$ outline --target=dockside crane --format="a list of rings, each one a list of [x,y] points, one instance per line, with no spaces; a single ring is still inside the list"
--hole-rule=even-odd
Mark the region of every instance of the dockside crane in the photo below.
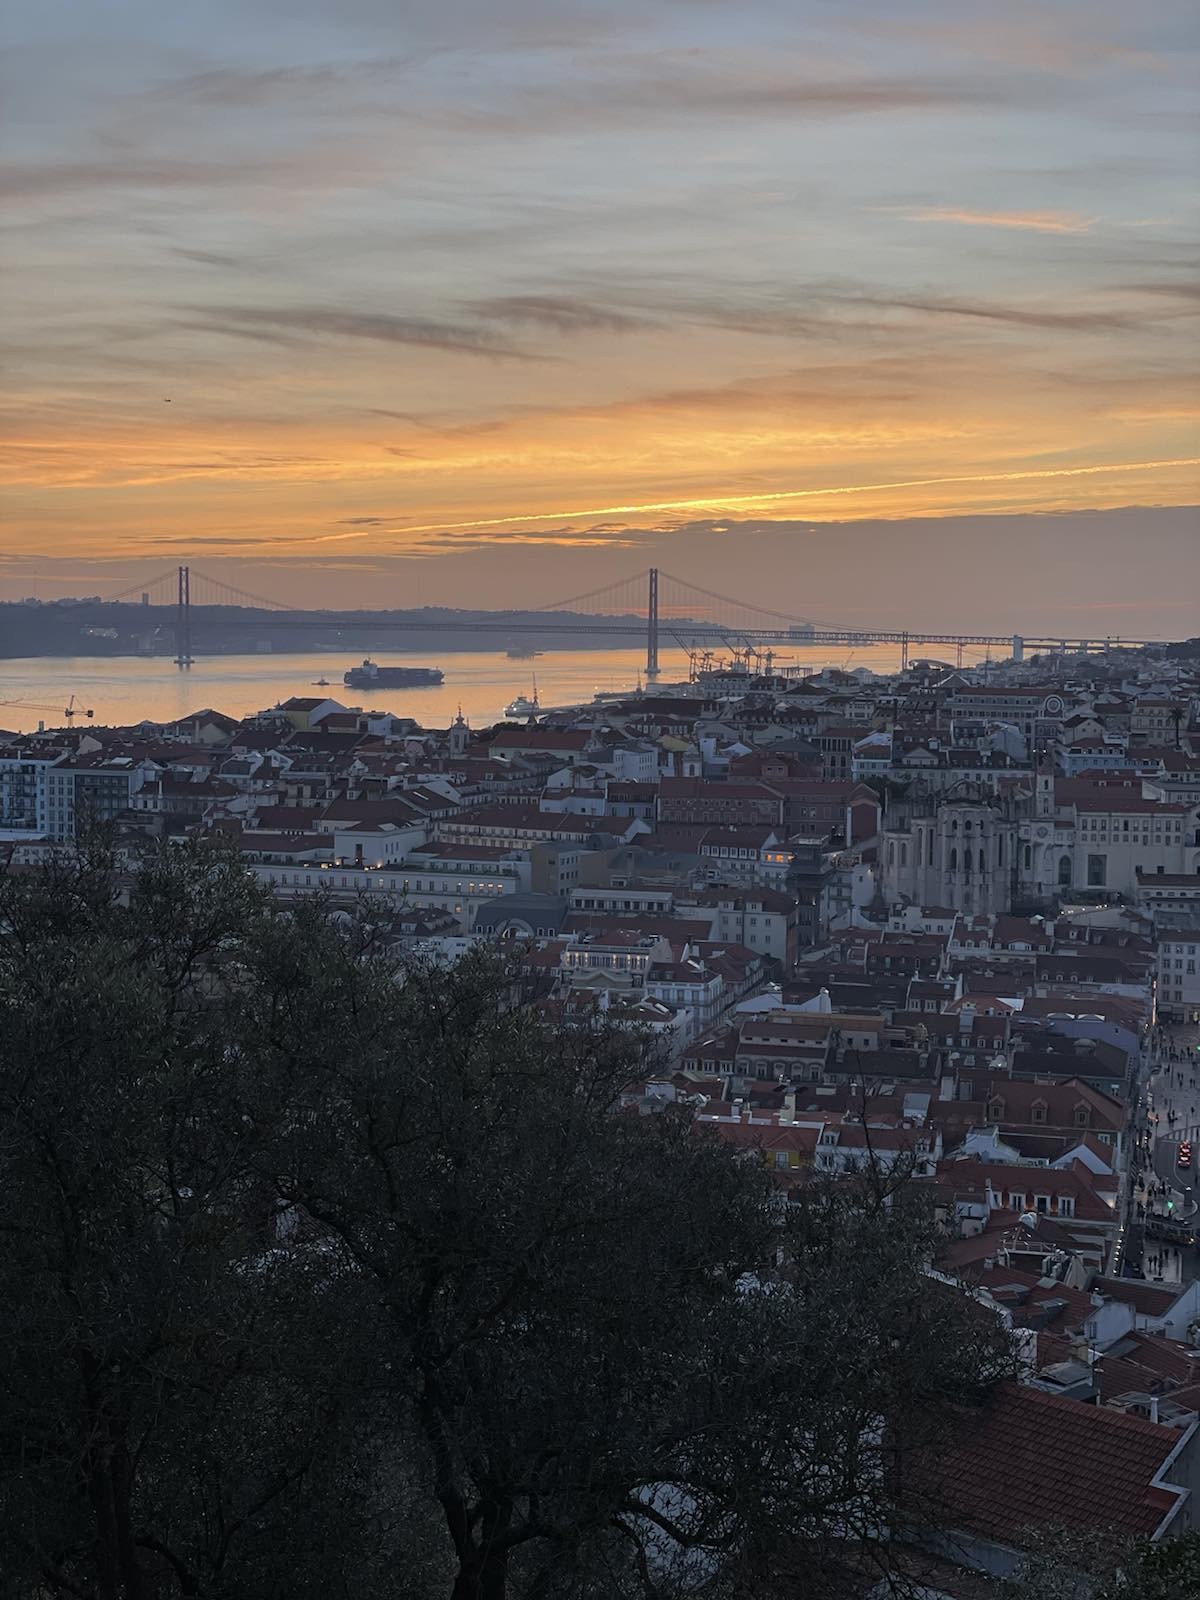
[[[81,707],[76,704],[76,697],[73,693],[66,707],[43,703],[26,702],[18,700],[8,700],[0,701],[0,708],[9,707],[55,713],[59,713],[69,720],[81,715],[89,719],[94,718],[94,709]]]

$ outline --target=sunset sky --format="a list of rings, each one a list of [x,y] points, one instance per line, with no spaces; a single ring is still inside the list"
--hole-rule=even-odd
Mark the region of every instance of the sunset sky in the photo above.
[[[930,624],[946,608],[972,627],[1050,626],[1053,618],[1131,635],[1200,632],[1200,502],[1198,215],[1200,64],[1193,0],[738,0],[511,0],[194,0],[41,0],[7,12],[2,155],[6,445],[0,595],[108,592],[185,560],[241,586],[302,604],[542,603],[651,563],[798,613]]]

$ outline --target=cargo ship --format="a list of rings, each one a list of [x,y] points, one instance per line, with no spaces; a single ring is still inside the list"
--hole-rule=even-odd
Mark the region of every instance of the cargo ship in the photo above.
[[[399,687],[419,687],[440,685],[444,680],[444,673],[436,667],[381,666],[367,657],[360,666],[351,668],[345,673],[343,681],[347,686],[360,689]]]

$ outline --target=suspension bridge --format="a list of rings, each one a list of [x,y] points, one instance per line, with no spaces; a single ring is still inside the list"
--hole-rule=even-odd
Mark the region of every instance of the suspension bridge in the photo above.
[[[183,669],[191,665],[216,608],[236,607],[271,613],[270,628],[312,629],[315,623],[338,632],[383,632],[479,633],[627,637],[645,641],[645,676],[658,677],[660,647],[669,639],[693,659],[720,649],[741,652],[746,660],[769,666],[778,646],[856,648],[872,645],[896,645],[904,669],[917,648],[953,649],[960,667],[967,649],[1001,651],[1019,661],[1028,653],[1073,655],[1152,647],[1164,641],[1142,640],[931,632],[915,628],[870,628],[808,617],[715,592],[654,567],[597,588],[518,613],[472,613],[459,619],[440,610],[430,617],[419,611],[303,611],[288,603],[246,591],[184,565],[104,598],[110,603],[131,602],[173,608],[175,662]]]

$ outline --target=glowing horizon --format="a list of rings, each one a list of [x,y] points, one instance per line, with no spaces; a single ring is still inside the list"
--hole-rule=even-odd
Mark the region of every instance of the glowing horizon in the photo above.
[[[1080,477],[1200,466],[1200,456],[1175,459],[1090,465],[1077,467],[956,475],[865,484],[812,487],[804,489],[764,492],[752,495],[714,495],[692,499],[623,504],[596,508],[513,514],[456,522],[401,527],[395,531],[409,533],[449,532],[531,522],[585,519],[673,510],[704,509],[718,510],[730,506],[749,507],[800,499],[843,496],[901,489],[969,483],[986,483]],[[329,536],[336,538],[368,537],[372,529],[353,534]]]

